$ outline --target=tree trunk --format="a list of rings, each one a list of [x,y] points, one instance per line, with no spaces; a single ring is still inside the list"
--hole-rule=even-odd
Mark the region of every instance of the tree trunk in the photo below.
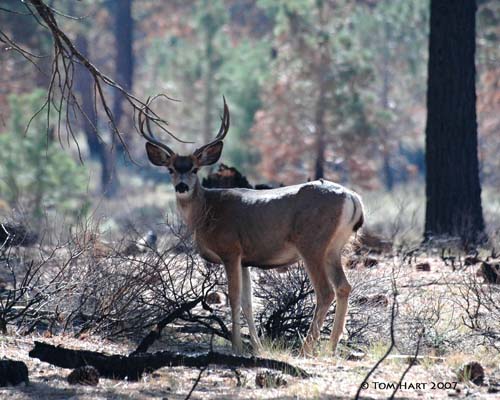
[[[318,98],[316,104],[315,119],[316,147],[315,170],[315,179],[319,179],[324,178],[325,150],[325,132],[326,134],[324,119],[325,112],[326,106],[326,100],[325,96],[326,89],[324,84],[319,86],[319,91]],[[325,79],[320,79],[320,82],[324,80]]]
[[[327,88],[330,78],[330,68],[329,45],[327,36],[321,35],[319,38],[318,48],[319,54],[318,65],[316,65],[318,92],[318,97],[316,102],[315,115],[316,154],[314,171],[315,179],[320,179],[324,178],[325,150],[326,143],[325,142],[326,130],[325,123],[326,101]],[[326,24],[322,0],[317,2],[318,12],[318,23],[322,30]]]
[[[116,49],[115,70],[115,79],[126,91],[131,92],[133,84],[133,68],[134,64],[132,43],[133,45],[133,30],[134,26],[131,12],[132,4],[132,0],[116,0],[114,4],[114,12],[115,16],[114,31]],[[115,91],[115,95],[113,103],[113,115],[117,126],[119,127],[124,113],[124,97],[119,91]],[[119,153],[123,153],[123,148],[121,143],[115,138],[114,144]],[[123,138],[127,142],[128,138]]]
[[[380,94],[380,100],[382,109],[387,113],[390,113],[389,104],[390,78],[390,72],[389,68],[390,58],[389,44],[390,28],[386,21],[384,24],[384,36],[385,40],[382,44],[382,63],[381,67],[382,83]],[[383,161],[383,171],[386,189],[388,191],[392,191],[394,187],[394,175],[391,164],[391,144],[387,127],[383,127],[382,132],[384,140]]]
[[[82,128],[85,134],[91,157],[99,159],[101,166],[101,188],[102,192],[109,195],[113,195],[116,191],[117,187],[117,179],[114,167],[114,158],[112,152],[108,152],[106,145],[99,137],[97,131],[97,116],[95,106],[95,102],[92,79],[88,71],[81,65],[77,64],[75,76],[76,75],[75,83],[76,89],[80,94],[81,100],[81,108],[84,115],[81,116],[81,120]],[[82,34],[78,34],[75,41],[76,47],[81,51],[83,55],[87,56],[89,52],[87,38]]]
[[[431,0],[428,78],[426,141],[426,205],[425,240],[438,236],[451,236],[460,237],[465,244],[472,244],[484,239],[484,225],[481,202],[481,190],[478,169],[475,78],[475,19],[476,3],[472,0],[459,0],[452,2],[445,0]]]
[[[213,94],[213,82],[215,69],[213,41],[214,39],[215,31],[207,28],[205,54],[207,65],[207,69],[205,78],[204,103],[204,120],[203,139],[204,143],[208,143],[213,137],[214,132],[212,130]]]

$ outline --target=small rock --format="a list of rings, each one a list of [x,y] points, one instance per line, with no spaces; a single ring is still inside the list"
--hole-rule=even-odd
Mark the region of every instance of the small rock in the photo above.
[[[389,300],[386,295],[380,294],[376,295],[370,296],[363,296],[359,297],[356,301],[357,304],[361,305],[378,306],[387,307],[389,303]]]
[[[209,304],[219,304],[223,303],[223,297],[221,293],[217,292],[212,292],[208,294],[206,298],[206,302]]]
[[[238,387],[242,387],[246,385],[247,380],[246,376],[238,369],[234,369],[234,373],[236,377],[237,382],[236,386]]]
[[[352,361],[359,361],[363,360],[366,356],[366,354],[362,352],[356,351],[351,351],[347,357],[347,360]]]
[[[379,306],[386,307],[389,305],[389,300],[386,295],[380,294],[376,295],[375,295],[370,298],[369,299],[369,303],[370,303],[375,306]]]
[[[457,374],[460,381],[470,381],[475,384],[479,385],[483,384],[485,376],[484,370],[481,364],[477,362],[473,361],[468,363],[461,366]]]
[[[476,254],[473,255],[467,255],[464,260],[464,265],[467,266],[471,266],[476,264],[480,262],[480,260]]]
[[[68,383],[73,384],[71,385],[77,384],[86,385],[97,386],[99,379],[99,373],[95,367],[86,365],[88,366],[79,367],[75,369],[68,375],[67,379]]]
[[[364,230],[360,238],[359,242],[360,242],[358,246],[362,248],[369,249],[373,252],[380,254],[384,253],[388,253],[392,251],[393,243],[389,240],[377,234],[371,233],[366,230]]]
[[[500,385],[490,385],[488,388],[487,392],[490,393],[499,393],[500,391]]]
[[[484,261],[481,265],[480,269],[477,271],[476,275],[483,278],[486,283],[495,284],[500,284],[500,260],[490,260],[488,261]]]
[[[150,230],[147,234],[138,240],[130,243],[122,253],[126,256],[135,256],[144,253],[148,252],[150,250],[155,250],[157,242],[157,236],[154,231]]]
[[[2,359],[0,362],[0,387],[10,386],[14,386],[24,382],[29,384],[28,369],[25,363],[21,361],[17,361],[6,359]]]
[[[261,371],[256,374],[255,382],[257,387],[262,388],[274,388],[287,385],[286,379],[279,373],[271,371]]]
[[[379,263],[378,259],[371,257],[366,257],[364,260],[364,267],[367,268],[371,268],[377,266]]]
[[[418,271],[427,272],[431,271],[431,268],[429,263],[427,262],[423,262],[416,265],[416,270]]]

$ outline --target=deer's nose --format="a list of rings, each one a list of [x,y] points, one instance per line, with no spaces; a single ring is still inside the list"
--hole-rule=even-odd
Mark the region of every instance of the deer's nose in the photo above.
[[[189,189],[188,185],[182,182],[180,183],[178,183],[175,187],[175,191],[179,193],[183,193],[188,191]]]

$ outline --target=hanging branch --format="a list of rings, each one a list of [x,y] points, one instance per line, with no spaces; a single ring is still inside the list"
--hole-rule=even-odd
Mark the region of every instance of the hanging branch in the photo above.
[[[60,27],[56,19],[56,15],[66,17],[63,13],[59,12],[42,0],[17,0],[27,11],[21,15],[31,15],[39,25],[48,30],[53,40],[53,57],[46,99],[44,103],[31,119],[30,123],[38,115],[45,110],[47,114],[47,132],[49,132],[51,110],[55,109],[58,115],[56,132],[62,145],[61,126],[64,118],[67,135],[67,143],[71,139],[76,144],[81,159],[79,146],[71,122],[73,116],[80,115],[89,122],[98,136],[102,140],[96,127],[83,110],[74,90],[75,67],[78,63],[87,70],[91,77],[95,94],[95,109],[102,108],[105,114],[112,133],[118,138],[130,158],[130,153],[123,138],[106,97],[105,89],[109,87],[117,90],[123,96],[133,109],[134,128],[139,132],[137,118],[140,111],[147,110],[148,118],[161,130],[180,142],[189,143],[181,140],[171,133],[167,127],[168,123],[151,110],[148,104],[126,90],[114,80],[103,73],[84,56],[75,46],[72,41]],[[37,59],[43,58],[21,47],[4,32],[0,28],[0,42],[4,43],[38,68]],[[175,100],[165,95],[161,95],[170,100]],[[3,8],[2,12],[11,11]]]

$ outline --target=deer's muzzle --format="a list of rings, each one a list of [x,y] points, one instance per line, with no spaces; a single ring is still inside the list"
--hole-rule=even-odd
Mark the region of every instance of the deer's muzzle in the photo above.
[[[175,191],[179,193],[183,193],[189,191],[189,189],[188,185],[182,182],[179,182],[175,187]]]

